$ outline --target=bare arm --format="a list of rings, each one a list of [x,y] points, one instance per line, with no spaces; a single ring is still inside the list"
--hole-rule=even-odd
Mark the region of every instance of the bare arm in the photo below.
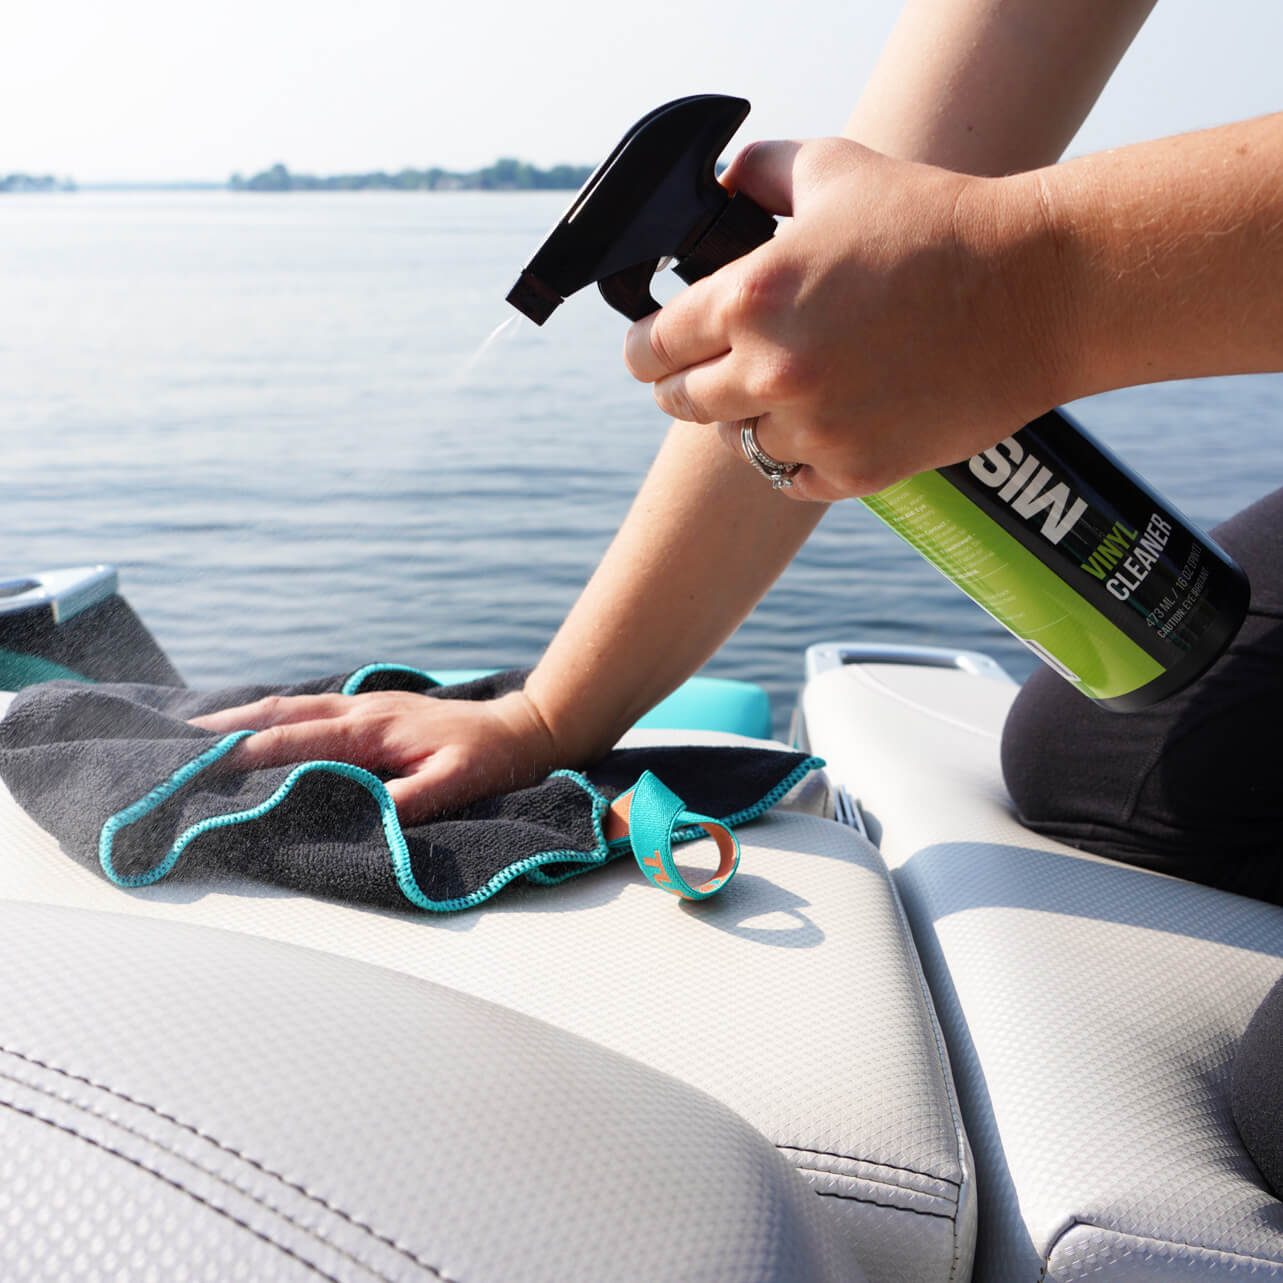
[[[1076,132],[1154,4],[1154,0],[1082,0],[1078,3],[1009,3],[1004,0],[908,0],[842,135],[887,155],[978,175],[997,175],[1035,168],[1055,162]]]
[[[1283,369],[1283,112],[1269,116],[1084,157],[998,184],[1015,190],[1016,210],[1037,209],[1054,266],[1047,274],[1062,296],[1067,329],[1077,337],[1065,374],[1064,400],[1113,388],[1164,380]]]
[[[811,533],[824,508],[787,502],[743,462],[725,453],[710,429],[675,423],[622,529],[521,693],[484,706],[448,710],[419,696],[328,696],[308,706],[235,709],[198,720],[209,729],[269,728],[238,748],[241,765],[264,765],[330,755],[396,774],[389,788],[404,818],[413,818],[535,777],[551,767],[582,762],[610,745],[631,722],[699,668],[752,609]],[[980,173],[1001,173],[1051,161],[1076,129],[1150,5],[1132,0],[912,0],[847,128],[847,134],[890,154]],[[1044,68],[1062,65],[1065,93],[1042,95]],[[1005,65],[1010,57],[1029,57],[1040,70],[1021,77]],[[1066,26],[1077,30],[1075,50],[1064,62]],[[1059,24],[1043,11],[1064,10]]]
[[[632,510],[609,552],[529,681],[527,691],[573,759],[607,747],[628,725],[705,663],[761,599],[818,524],[824,506],[791,504],[748,467],[719,448],[706,428],[679,421],[670,433]],[[1037,0],[910,0],[843,134],[883,153],[976,174],[1006,173],[1052,162],[1073,136],[1153,4],[1153,0],[1084,0],[1072,5]]]
[[[843,139],[761,144],[738,157],[729,178],[767,207],[796,217],[770,244],[698,284],[629,333],[628,360],[638,377],[654,381],[659,403],[701,423],[760,415],[759,440],[770,455],[804,462],[790,495],[827,500],[875,492],[904,477],[958,461],[988,447],[1062,401],[1140,382],[1283,369],[1283,114],[1089,156],[1025,173],[989,179],[889,158]]]
[[[569,762],[586,761],[608,749],[633,722],[699,668],[735,630],[791,560],[823,515],[824,506],[792,504],[724,449],[706,426],[675,422],[619,532],[525,687]]]

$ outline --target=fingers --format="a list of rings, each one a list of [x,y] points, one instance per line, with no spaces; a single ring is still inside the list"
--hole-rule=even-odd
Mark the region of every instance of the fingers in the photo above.
[[[286,724],[264,729],[238,744],[223,761],[224,768],[235,771],[257,770],[317,761],[343,761],[377,771],[384,764],[353,752],[351,735],[334,718],[320,721]],[[411,773],[384,781],[403,825],[415,824],[473,799],[477,792],[452,764],[449,751],[433,755]]]
[[[747,463],[740,444],[740,422],[727,422],[721,421],[716,424],[716,430],[723,446],[742,461]]]
[[[218,733],[246,730],[260,731],[270,726],[338,717],[346,710],[351,697],[333,694],[304,696],[269,696],[249,704],[221,710],[190,719],[190,724]]]
[[[798,459],[781,444],[778,452],[772,449],[769,443],[770,438],[777,436],[770,416],[762,416],[757,421],[754,434],[761,450],[770,457],[782,463],[806,462]],[[748,467],[753,466],[743,448],[742,433],[742,418],[753,416],[743,416],[733,422],[717,422],[716,429],[722,444]]]
[[[535,783],[546,774],[546,768],[527,762],[519,766],[509,765],[506,769],[489,757],[479,757],[454,744],[436,752],[421,762],[414,770],[387,780],[385,784],[403,824],[415,824],[462,807],[481,798],[525,788]]]
[[[782,445],[773,450],[768,443],[772,433],[777,431],[769,416],[763,416],[758,422],[756,434],[759,446],[769,455],[782,462],[801,462],[804,467],[791,478],[792,485],[778,489],[780,495],[793,501],[829,503],[845,496],[803,461],[795,459]],[[745,468],[753,469],[743,450],[741,435],[741,422],[718,422],[716,428],[721,444],[740,461]],[[762,476],[762,486],[770,486],[770,480]]]
[[[663,308],[631,326],[626,335],[624,357],[629,370],[638,381],[651,383],[677,371],[716,358],[729,350],[730,346],[722,316],[723,310],[717,303],[723,285],[713,277],[691,285]]]
[[[238,770],[253,770],[317,760],[340,760],[368,768],[376,768],[383,763],[355,749],[349,725],[335,718],[282,724],[260,730],[240,743],[226,760],[228,768]]]
[[[778,215],[792,215],[794,205],[794,165],[803,144],[795,141],[775,140],[754,143],[743,149],[735,158],[723,176],[723,182],[732,190],[742,192],[769,212]]]
[[[625,338],[624,361],[635,379],[653,384],[655,400],[662,410],[680,420],[704,423],[750,416],[763,408],[753,391],[764,373],[769,376],[779,363],[769,342],[764,347],[763,322],[793,299],[799,285],[799,272],[782,239],[776,238],[686,289],[661,309],[631,326]]]
[[[794,476],[792,486],[782,491],[785,496],[796,502],[830,504],[847,497],[846,493],[826,481],[812,467],[804,466],[801,471]]]
[[[779,463],[790,464],[807,461],[797,457],[796,453],[790,451],[786,444],[784,435],[778,430],[772,416],[761,416],[757,420],[753,434],[761,451]],[[718,422],[716,429],[722,444],[747,466],[753,466],[744,449],[742,437],[743,419],[750,416],[741,416],[741,418],[730,422]]]
[[[656,403],[667,414],[680,421],[707,424],[751,417],[761,409],[761,403],[749,389],[749,382],[741,371],[745,362],[742,356],[732,352],[665,377],[655,383],[653,393]]]
[[[665,411],[687,421],[706,422],[750,415],[753,407],[733,405],[716,395],[730,383],[717,362],[732,350],[731,329],[742,295],[753,290],[744,275],[745,259],[695,283],[660,310],[630,327],[625,340],[625,363],[636,380],[656,384],[656,400]],[[729,186],[743,191],[773,213],[791,213],[793,194],[792,168],[801,144],[792,142],[757,143],[741,152],[726,175]],[[759,261],[771,257],[773,247],[769,243],[748,256]],[[719,376],[715,382],[694,372],[711,370]],[[671,376],[679,376],[679,382],[669,383]]]
[[[372,770],[398,769],[395,763],[364,737],[358,736],[354,725],[335,716],[323,716],[316,720],[281,722],[263,728],[237,745],[224,760],[225,768],[236,771],[260,770],[312,761],[343,761]],[[473,799],[477,790],[457,767],[456,755],[447,750],[430,755],[407,774],[384,782],[403,824],[412,824]],[[229,729],[249,729],[243,714],[235,718],[236,726],[228,722]],[[240,711],[233,708],[212,716],[221,719]],[[306,701],[313,697],[294,697]]]
[[[489,702],[441,701],[406,692],[375,692],[357,695],[274,697],[197,718],[194,723],[214,732],[254,731],[221,760],[232,771],[250,771],[317,761],[344,762],[380,773],[404,823],[416,823],[486,795],[523,787],[551,769],[555,748],[543,723],[523,713],[527,703],[518,692]]]
[[[404,825],[415,825],[473,800],[480,792],[459,769],[459,765],[447,750],[435,755],[414,773],[386,780],[385,787],[396,808],[399,820]]]

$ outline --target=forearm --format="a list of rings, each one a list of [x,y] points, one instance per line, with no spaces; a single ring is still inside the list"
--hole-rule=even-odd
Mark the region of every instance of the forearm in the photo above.
[[[1283,113],[1086,157],[1005,181],[1015,192],[1021,219],[1041,248],[1050,289],[1046,306],[1055,327],[1047,336],[1060,344],[1061,354],[1048,362],[1064,382],[1051,390],[1058,401],[1114,388],[1171,379],[1283,369]]]
[[[803,544],[826,509],[792,502],[767,488],[761,477],[723,449],[710,428],[675,424],[624,526],[527,684],[527,693],[548,724],[565,760],[580,761],[607,747],[628,725],[705,663],[749,613]],[[1064,47],[1065,28],[1082,9],[1040,0],[912,0],[846,130],[848,136],[889,154],[980,174],[1008,172],[1053,160],[1080,122],[1153,0],[1077,0],[1091,12],[1078,37],[1080,49],[1064,70],[1061,100],[1052,104],[1041,91],[1043,74]],[[1008,70],[1000,94],[993,89],[1003,61],[983,49],[991,28],[1000,29],[1004,56],[1022,29],[1024,50],[1037,64],[1025,77]],[[1063,11],[1058,21],[1044,15],[1051,6]],[[980,129],[949,124],[964,119]]]
[[[1054,162],[1077,130],[1154,4],[1151,0],[908,0],[844,131],[845,136],[888,155],[978,175],[1002,175]]]
[[[675,422],[613,544],[525,686],[567,761],[582,762],[609,748],[619,734],[702,665],[742,622],[807,539],[826,508],[790,502],[741,461],[727,454],[709,427]]]

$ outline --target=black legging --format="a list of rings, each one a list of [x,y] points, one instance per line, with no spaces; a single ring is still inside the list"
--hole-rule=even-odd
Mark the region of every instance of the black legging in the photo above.
[[[1231,1101],[1233,1117],[1247,1149],[1276,1195],[1283,1197],[1283,1035],[1283,980],[1279,980],[1256,1012],[1236,1053],[1233,1069]]]
[[[1195,685],[1148,710],[1126,715],[1104,711],[1046,668],[1034,675],[1018,695],[1005,726],[1001,758],[1007,787],[1025,826],[1083,849],[1283,905],[1283,653],[1283,490],[1276,491],[1216,528],[1213,535],[1247,572],[1253,589],[1248,617],[1227,653]],[[1236,1054],[1232,1095],[1233,1116],[1246,1146],[1274,1192],[1283,1198],[1283,984],[1281,980],[1256,1013]]]

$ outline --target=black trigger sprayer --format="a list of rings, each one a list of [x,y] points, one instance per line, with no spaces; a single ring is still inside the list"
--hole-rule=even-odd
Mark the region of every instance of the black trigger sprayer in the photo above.
[[[1051,410],[993,447],[964,461],[909,478],[861,501],[1057,672],[1103,706],[1125,711],[1147,707],[1194,682],[1230,644],[1246,613],[1250,591],[1245,574],[1223,551],[1062,411]],[[695,95],[662,105],[635,124],[590,178],[519,277],[506,299],[540,326],[565,298],[594,281],[610,306],[637,321],[660,307],[650,294],[650,279],[666,259],[689,284],[771,239],[776,220],[743,194],[730,194],[716,179],[715,162],[749,111],[747,100],[719,95]]]

